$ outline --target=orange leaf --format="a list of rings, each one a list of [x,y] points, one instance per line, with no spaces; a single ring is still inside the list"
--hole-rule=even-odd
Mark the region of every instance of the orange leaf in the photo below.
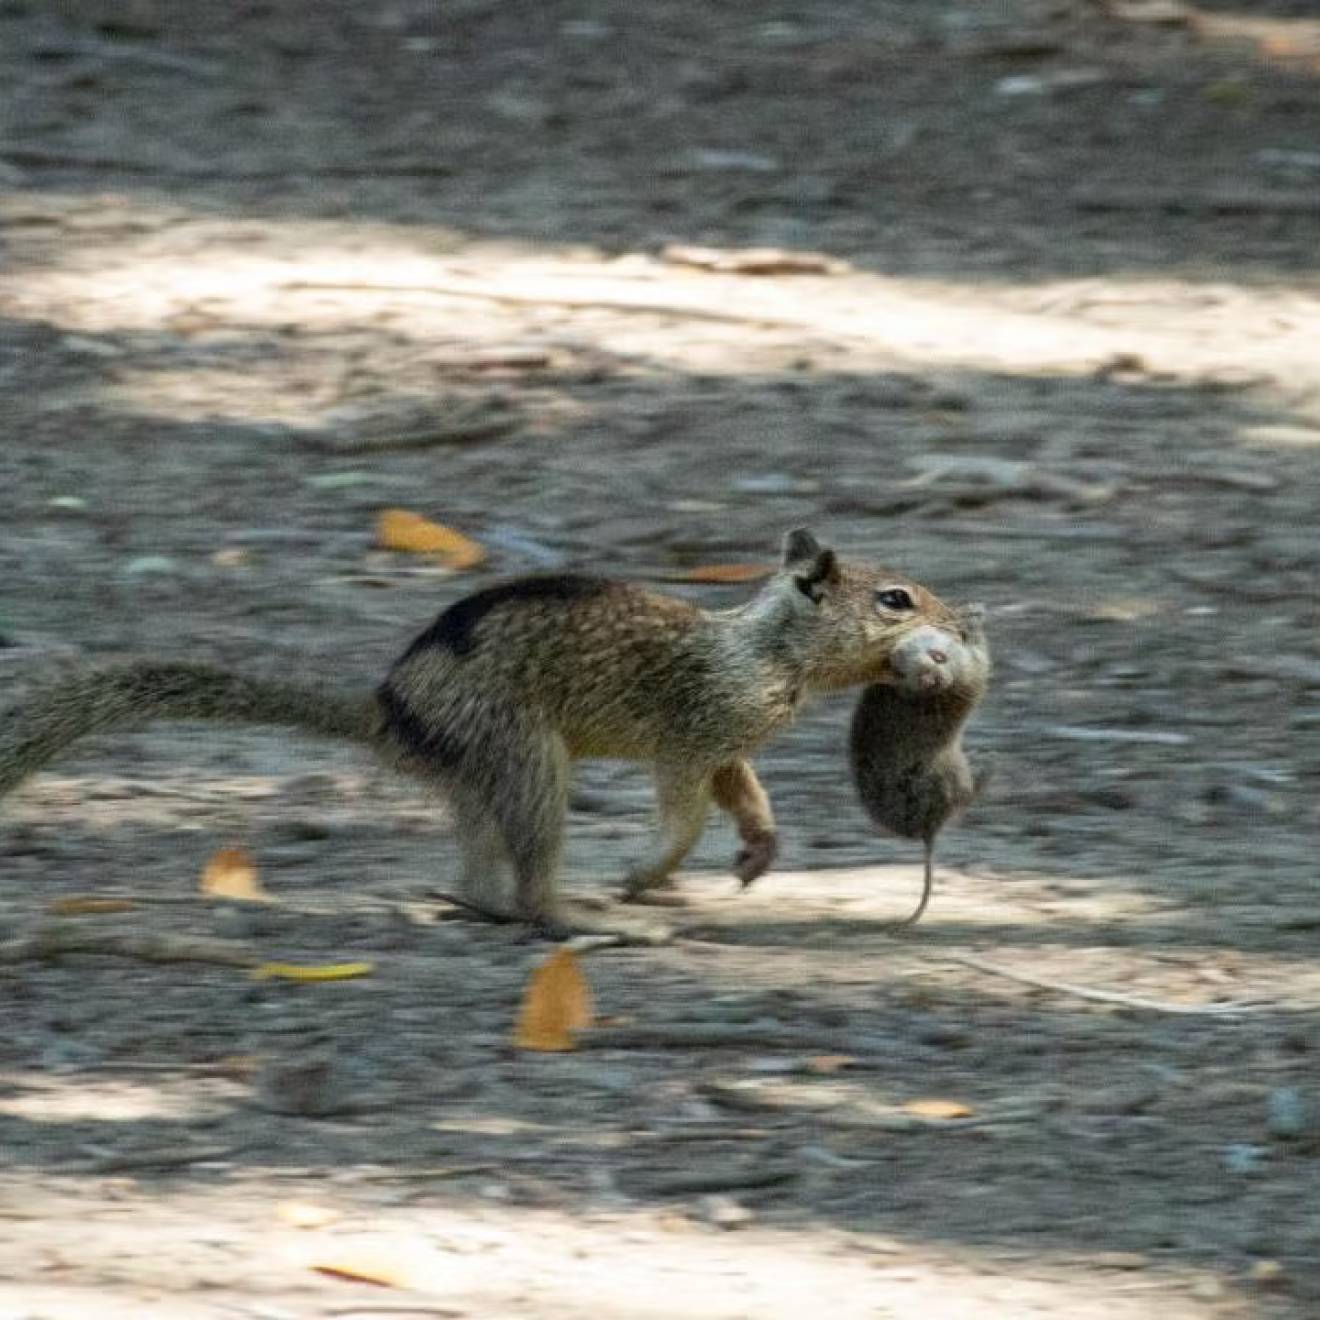
[[[760,580],[771,575],[772,570],[764,564],[714,564],[697,566],[684,573],[681,580],[700,583],[740,583]]]
[[[471,568],[483,562],[487,553],[481,545],[451,528],[430,521],[415,513],[400,509],[386,509],[379,514],[377,522],[377,540],[382,547],[393,551],[440,556],[448,567],[458,570]]]
[[[908,1101],[902,1105],[903,1111],[921,1117],[943,1119],[952,1119],[972,1116],[975,1112],[970,1106],[958,1101],[936,1098],[927,1098]]]
[[[209,859],[201,879],[201,892],[208,896],[255,902],[270,902],[272,897],[260,886],[255,860],[244,848],[226,848],[218,851]]]
[[[133,902],[127,899],[86,895],[74,895],[54,900],[49,906],[49,910],[56,915],[78,915],[122,912],[132,910],[135,906]]]
[[[813,1073],[825,1075],[836,1073],[851,1066],[857,1062],[856,1057],[842,1054],[828,1054],[810,1057],[806,1061],[807,1070]]]
[[[514,1046],[522,1049],[546,1052],[573,1050],[576,1046],[571,1032],[590,1026],[593,1019],[591,994],[576,955],[568,948],[561,948],[550,955],[533,973],[524,996],[514,1037]]]

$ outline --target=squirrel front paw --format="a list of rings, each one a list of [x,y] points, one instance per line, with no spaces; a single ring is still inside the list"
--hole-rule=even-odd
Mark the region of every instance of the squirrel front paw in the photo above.
[[[743,845],[735,856],[733,870],[744,889],[771,867],[778,853],[778,839],[775,831],[765,831],[752,834],[742,840]]]

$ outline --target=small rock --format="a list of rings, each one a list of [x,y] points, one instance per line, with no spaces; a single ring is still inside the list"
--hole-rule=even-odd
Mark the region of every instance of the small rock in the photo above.
[[[241,905],[225,904],[216,908],[211,917],[211,925],[216,936],[226,939],[245,940],[263,934],[269,927],[268,915],[256,904],[245,904]]]
[[[1248,1273],[1251,1282],[1262,1288],[1276,1289],[1284,1287],[1288,1284],[1288,1275],[1283,1265],[1276,1260],[1268,1259],[1255,1262]]]
[[[754,1217],[751,1211],[731,1197],[724,1195],[714,1194],[703,1197],[700,1203],[701,1218],[713,1225],[726,1230],[732,1230],[743,1227],[752,1222]]]
[[[775,158],[762,154],[744,151],[713,149],[696,149],[691,156],[700,170],[764,173],[774,172],[780,168],[780,162]]]
[[[43,1048],[39,1057],[40,1066],[55,1072],[74,1071],[94,1067],[104,1060],[104,1051],[76,1040],[68,1039],[55,1039]]]
[[[284,821],[278,828],[278,833],[291,841],[302,843],[319,841],[332,837],[335,832],[335,826],[324,818],[312,816],[294,816]]]
[[[1294,1087],[1280,1087],[1271,1092],[1268,1101],[1266,1128],[1269,1134],[1273,1137],[1285,1140],[1295,1139],[1303,1135],[1314,1124],[1309,1108],[1301,1093]]]
[[[1260,1172],[1262,1168],[1262,1161],[1265,1151],[1262,1147],[1244,1143],[1235,1143],[1224,1148],[1222,1155],[1222,1163],[1227,1172],[1241,1176],[1249,1176]]]
[[[179,562],[170,556],[160,555],[143,555],[130,560],[123,568],[124,574],[131,577],[154,576],[165,576],[177,573],[179,569]]]
[[[1107,74],[1101,69],[1073,69],[1038,75],[1015,75],[1002,78],[996,83],[995,90],[998,95],[1007,97],[1040,96],[1095,86],[1108,80]]]
[[[258,1076],[254,1098],[260,1107],[271,1112],[311,1117],[320,1117],[349,1112],[355,1107],[346,1072],[333,1050],[324,1050],[295,1059],[271,1061]]]

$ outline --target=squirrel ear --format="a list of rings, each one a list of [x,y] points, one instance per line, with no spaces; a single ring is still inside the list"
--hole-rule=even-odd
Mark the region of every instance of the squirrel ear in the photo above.
[[[794,581],[799,590],[813,601],[819,603],[825,592],[826,586],[838,580],[838,563],[836,553],[831,549],[822,549],[811,564],[803,566],[803,571],[794,574]]]
[[[821,551],[821,546],[812,532],[804,526],[790,530],[785,536],[782,543],[782,563],[785,568],[793,567],[804,561],[813,560]]]
[[[819,601],[826,583],[834,581],[838,575],[838,561],[834,551],[821,546],[812,532],[805,528],[797,528],[786,534],[783,544],[783,567],[793,573],[796,586],[813,601]]]

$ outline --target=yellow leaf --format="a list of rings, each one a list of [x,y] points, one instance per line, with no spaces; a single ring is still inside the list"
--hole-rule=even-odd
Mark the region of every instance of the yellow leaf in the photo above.
[[[773,570],[763,564],[713,564],[696,566],[682,575],[682,580],[698,583],[730,584],[757,581],[769,576]]]
[[[250,853],[241,848],[226,848],[218,851],[208,860],[201,881],[201,892],[209,896],[256,902],[270,902],[272,897],[260,886],[255,862]]]
[[[936,1098],[909,1100],[902,1105],[903,1110],[918,1117],[945,1119],[952,1119],[972,1116],[975,1112],[970,1106],[958,1101]]]
[[[471,568],[483,562],[487,553],[481,545],[451,528],[430,521],[415,513],[400,509],[386,509],[377,516],[377,542],[384,548],[395,551],[439,556],[449,568],[458,570]]]
[[[135,905],[131,900],[119,898],[99,897],[88,895],[74,895],[54,900],[49,906],[49,910],[54,914],[63,916],[122,912],[132,910]]]
[[[251,974],[254,980],[263,980],[277,978],[298,982],[324,982],[351,979],[368,975],[375,969],[371,962],[353,962],[337,964],[303,966],[277,962],[266,962],[254,968]]]
[[[292,1200],[279,1203],[275,1209],[276,1217],[283,1223],[299,1229],[314,1229],[324,1227],[341,1219],[343,1213],[328,1207],[309,1202]]]
[[[524,996],[514,1037],[514,1045],[522,1049],[546,1052],[573,1050],[576,1046],[571,1032],[591,1026],[593,1017],[591,994],[576,955],[568,948],[561,948],[550,955],[533,973]]]

